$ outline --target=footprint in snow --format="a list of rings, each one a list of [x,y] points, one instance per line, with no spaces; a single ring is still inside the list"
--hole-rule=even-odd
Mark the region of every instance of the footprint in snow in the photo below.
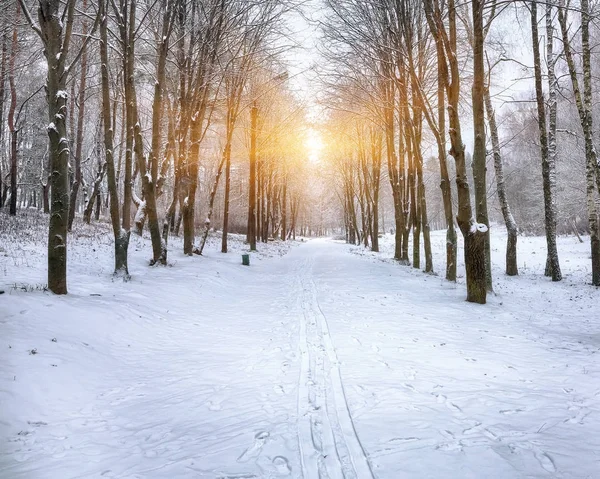
[[[472,434],[478,432],[482,429],[482,423],[478,422],[475,423],[475,424],[465,429],[463,429],[462,434],[465,435]]]
[[[412,436],[408,436],[410,437],[395,437],[389,440],[388,442],[393,443],[400,443],[416,441],[420,439],[420,438]]]
[[[47,426],[49,424],[43,421],[27,421],[28,424],[35,427]]]
[[[250,473],[242,473],[238,474],[233,474],[220,475],[215,479],[253,479],[258,477],[254,474]]]
[[[551,473],[556,473],[556,467],[553,460],[547,453],[539,451],[540,452],[534,452],[534,455],[542,467],[542,468]]]
[[[259,431],[255,436],[254,444],[248,448],[238,457],[237,462],[247,462],[248,460],[257,458],[261,451],[269,436],[269,433],[266,431]]]
[[[276,456],[273,460],[272,462],[276,469],[278,474],[283,475],[289,475],[291,472],[291,467],[290,467],[288,459],[282,456]]]
[[[549,454],[541,450],[536,446],[528,442],[516,444],[514,443],[508,445],[514,448],[518,448],[527,450],[532,452],[534,456],[544,470],[550,473],[556,473],[556,467],[554,461]]]
[[[519,413],[524,411],[524,409],[519,408],[515,409],[499,410],[500,414],[506,415],[510,415]]]

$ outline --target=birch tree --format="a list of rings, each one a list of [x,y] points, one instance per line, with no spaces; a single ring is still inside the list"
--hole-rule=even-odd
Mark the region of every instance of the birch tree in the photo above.
[[[531,1],[531,26],[533,47],[535,86],[541,158],[542,158],[542,172],[544,192],[545,222],[547,248],[548,252],[547,269],[551,276],[553,281],[560,281],[562,277],[556,244],[556,207],[554,197],[554,187],[553,176],[555,157],[549,155],[550,151],[554,154],[556,149],[555,140],[551,143],[553,148],[549,148],[548,133],[546,122],[546,109],[542,85],[542,75],[539,48],[538,20],[537,15],[537,1]],[[555,131],[556,127],[555,100],[554,92],[550,106],[554,111],[551,116],[550,129]],[[552,47],[548,45],[548,63],[551,67],[549,71],[553,73],[553,64]],[[551,91],[555,89],[555,82],[553,76],[549,72],[549,82],[552,78],[550,86]],[[554,39],[548,37],[547,41],[551,43]]]
[[[584,137],[586,165],[586,194],[590,236],[592,276],[592,284],[600,287],[600,223],[598,219],[598,212],[596,202],[596,194],[600,192],[600,165],[597,152],[594,143],[592,106],[593,102],[592,89],[592,73],[590,35],[589,27],[591,21],[589,0],[581,0],[580,4],[581,26],[581,47],[583,87],[582,93],[579,83],[579,76],[573,55],[568,28],[568,12],[564,1],[560,0],[558,13],[563,43],[564,54],[566,59],[576,104]]]

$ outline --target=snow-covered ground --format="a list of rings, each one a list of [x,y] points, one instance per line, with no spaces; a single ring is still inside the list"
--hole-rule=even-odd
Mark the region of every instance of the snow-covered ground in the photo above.
[[[217,253],[218,238],[212,241],[205,257],[185,258],[174,239],[168,267],[146,267],[150,249],[146,239],[135,238],[131,247],[132,282],[112,281],[112,240],[107,226],[78,227],[70,240],[69,296],[59,298],[45,291],[45,235],[35,215],[19,223],[0,215],[0,322],[0,479],[134,478],[388,478],[595,478],[600,476],[600,290],[588,285],[589,242],[580,245],[574,237],[558,239],[565,281],[556,284],[541,276],[545,259],[544,238],[519,238],[520,277],[503,277],[504,237],[493,229],[494,285],[496,292],[485,306],[466,303],[464,283],[452,284],[389,260],[390,237],[383,238],[384,252],[378,255],[324,238],[290,246],[272,242],[245,267],[240,264],[241,240],[234,237],[230,254]],[[444,232],[433,233],[435,270],[443,272]]]

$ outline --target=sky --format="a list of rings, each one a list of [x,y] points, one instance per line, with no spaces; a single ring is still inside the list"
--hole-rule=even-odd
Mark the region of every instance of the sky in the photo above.
[[[497,56],[497,44],[503,44],[505,60],[494,68],[491,87],[494,105],[501,124],[502,114],[515,107],[515,103],[533,99],[532,60],[529,17],[520,7],[510,7],[496,18],[489,35],[486,49],[491,61]],[[287,52],[285,57],[288,67],[291,87],[307,104],[309,112],[309,120],[316,126],[323,118],[323,110],[318,104],[319,84],[313,67],[319,63],[320,59],[318,52],[319,34],[318,21],[323,15],[324,7],[319,0],[309,0],[302,4],[302,14],[295,12],[289,14],[288,24],[291,31],[290,39],[296,46]],[[473,135],[470,112],[466,109],[463,118],[463,139],[468,151],[472,151]],[[318,156],[321,143],[318,127],[314,126],[308,134],[308,145],[311,150],[310,154],[313,161]],[[545,29],[543,12],[539,12],[540,22],[540,36],[544,39]],[[540,50],[543,62],[546,55],[543,41]],[[465,95],[469,95],[469,85],[464,84]]]

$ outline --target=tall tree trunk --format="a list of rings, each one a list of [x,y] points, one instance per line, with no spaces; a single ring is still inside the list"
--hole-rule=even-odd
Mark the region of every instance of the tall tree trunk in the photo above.
[[[410,214],[413,236],[413,268],[420,269],[420,247],[421,221],[420,206],[417,200],[416,167],[415,153],[413,147],[416,151],[417,146],[413,144],[413,139],[411,136],[412,125],[407,125],[405,132],[406,138],[405,142],[408,159],[408,185],[410,192]]]
[[[11,50],[9,58],[8,76],[10,92],[10,102],[8,114],[8,124],[10,135],[10,199],[9,214],[15,217],[17,208],[17,196],[18,192],[17,179],[18,145],[18,131],[16,123],[15,114],[17,102],[17,95],[15,81],[15,62],[18,46],[18,32],[17,28],[20,11],[20,7],[17,3],[16,20],[13,28]],[[0,128],[4,128],[1,124]]]
[[[483,13],[485,0],[472,0],[473,40],[473,59],[474,65],[472,95],[473,123],[474,133],[473,168],[476,218],[477,224],[482,224],[487,227],[484,236],[486,279],[486,284],[489,292],[493,290],[492,279],[489,223],[487,203],[486,159],[487,161],[484,103],[485,70],[484,63],[484,28]]]
[[[286,241],[287,231],[287,192],[288,176],[287,172],[284,173],[281,200],[281,225],[280,238],[282,241]]]
[[[223,219],[222,238],[221,253],[227,253],[227,242],[228,228],[229,212],[230,190],[231,164],[231,144],[229,138],[228,140],[223,154],[225,159],[225,181],[224,202]]]
[[[600,226],[597,207],[595,202],[596,188],[600,193],[600,166],[596,149],[594,145],[593,134],[591,56],[589,29],[590,17],[588,0],[581,0],[581,27],[582,49],[583,89],[583,96],[581,93],[575,63],[569,41],[567,23],[567,12],[562,1],[559,10],[559,21],[562,34],[564,53],[567,62],[584,137],[586,160],[586,194],[590,236],[592,272],[592,284],[600,287]]]
[[[448,170],[446,149],[446,136],[445,131],[446,125],[445,78],[446,67],[443,50],[443,44],[441,39],[436,39],[437,63],[438,61],[437,74],[438,87],[437,92],[438,124],[439,137],[437,138],[438,156],[440,167],[440,175],[441,179],[440,186],[442,194],[447,231],[446,232],[446,280],[456,282],[457,260],[457,235],[454,224],[454,220],[452,200],[451,184]]]
[[[392,51],[396,50],[396,63],[400,69],[399,73],[403,76],[403,69],[404,61],[402,61],[400,49],[394,47],[381,50],[380,64],[385,76],[382,80],[384,128],[387,156],[388,175],[392,191],[394,206],[394,228],[395,238],[394,259],[399,262],[404,261],[403,254],[403,246],[405,223],[405,218],[403,208],[403,192],[405,181],[402,158],[404,154],[402,144],[402,114],[398,115],[398,150],[396,154],[396,134],[395,130],[397,99],[399,103],[398,107],[402,108],[402,98],[398,98],[401,90],[406,84],[403,78],[397,79]],[[390,30],[386,30],[384,39],[392,46],[393,42]]]
[[[61,0],[38,0],[38,25],[35,25],[24,0],[19,0],[29,22],[43,42],[47,66],[46,94],[49,122],[47,130],[49,139],[49,153],[51,169],[51,206],[48,241],[48,288],[56,294],[67,294],[67,230],[69,207],[69,173],[68,169],[69,149],[66,126],[67,102],[66,83],[67,79],[66,62],[68,57],[76,2],[72,0],[67,0],[62,15],[59,10]]]
[[[412,46],[406,48],[411,78],[411,87],[413,95],[413,102],[418,113],[419,128],[415,129],[416,143],[421,145],[422,128],[422,115],[424,115],[436,140],[440,170],[442,196],[447,229],[446,234],[446,279],[450,281],[456,281],[456,259],[457,239],[454,224],[451,190],[451,185],[449,177],[445,150],[446,146],[445,130],[446,126],[445,109],[445,91],[448,73],[446,61],[444,55],[444,45],[441,37],[435,38],[437,62],[437,123],[435,119],[435,110],[422,90],[424,67],[427,61],[426,56],[425,44],[422,40],[423,32],[419,28],[418,41],[418,65],[415,65]],[[426,200],[422,178],[423,160],[420,147],[418,148],[420,173],[418,174],[419,182],[418,188],[421,213],[426,261],[426,272],[433,271],[430,234],[430,228],[427,217]],[[412,37],[406,33],[406,42],[412,45]]]
[[[81,69],[79,86],[77,128],[77,132],[75,146],[75,179],[71,187],[69,214],[68,225],[68,230],[71,231],[76,209],[78,192],[82,180],[81,159],[83,143],[84,127],[85,103],[87,73],[87,43],[84,39],[81,55]],[[83,21],[83,36],[87,35],[87,23],[85,19]],[[87,11],[87,0],[83,0],[83,10]]]
[[[551,167],[549,155],[548,136],[546,125],[546,115],[542,83],[542,79],[541,62],[539,50],[539,40],[537,20],[537,4],[534,0],[531,4],[531,21],[534,63],[535,83],[538,117],[538,126],[540,138],[540,147],[542,163],[542,170],[545,212],[545,224],[548,255],[548,262],[550,266],[550,270],[553,281],[560,281],[562,278],[559,262],[556,241],[556,212],[553,187],[551,177]],[[552,39],[547,39],[549,43]]]
[[[427,206],[425,190],[425,185],[423,179],[423,160],[420,147],[415,151],[416,155],[417,187],[417,200],[419,204],[420,220],[423,235],[423,239],[425,258],[425,273],[433,273],[433,269],[432,250],[430,236],[430,229],[427,212]],[[417,145],[421,145],[420,132],[417,136]]]
[[[426,0],[423,5],[431,33],[438,39],[442,39],[444,46],[444,61],[448,66],[450,71],[444,73],[448,104],[449,133],[451,144],[450,154],[454,157],[456,168],[456,178],[458,197],[458,208],[457,221],[464,238],[465,262],[467,286],[467,301],[485,304],[487,292],[487,285],[485,261],[485,241],[487,229],[486,225],[478,223],[473,216],[466,167],[464,145],[462,139],[459,111],[460,87],[460,69],[457,55],[456,6],[454,0],[448,0],[447,8],[448,16],[448,25],[447,29],[439,10],[434,10],[430,0]]]
[[[252,105],[250,113],[251,117],[250,136],[249,174],[249,203],[248,210],[247,233],[247,240],[251,251],[256,251],[256,204],[257,200],[256,196],[256,172],[257,166],[256,162],[257,158],[257,128],[258,108],[255,100]]]
[[[201,131],[202,125],[200,119],[192,120],[191,131],[189,162],[187,166],[187,175],[186,179],[188,183],[187,194],[185,198],[181,209],[182,215],[184,238],[184,254],[191,255],[195,253],[201,254],[201,250],[194,250],[195,223],[194,219],[195,215],[195,204],[198,179],[198,172],[200,157],[200,147]],[[210,226],[210,217],[207,225],[205,221],[206,234],[208,234],[208,230]],[[210,210],[212,216],[212,204]],[[211,202],[214,203],[214,197]]]
[[[398,160],[395,147],[395,129],[394,106],[395,92],[394,85],[391,79],[387,79],[385,83],[385,95],[386,93],[384,108],[386,155],[388,175],[392,192],[394,207],[394,216],[395,240],[394,259],[398,261],[402,260],[402,234],[404,227],[403,222],[402,205],[400,183],[400,175],[398,169]]]
[[[18,131],[12,125],[10,135],[10,154],[11,158],[10,167],[10,200],[9,213],[12,217],[16,215],[17,207],[17,196],[18,192],[17,181],[18,176],[17,172],[18,148]],[[9,126],[12,123],[9,119]],[[9,118],[12,116],[9,113]]]
[[[115,173],[113,135],[113,126],[111,122],[111,105],[108,66],[108,43],[106,5],[107,0],[100,0],[101,17],[100,32],[101,75],[103,120],[104,126],[104,141],[106,161],[107,178],[110,202],[110,213],[115,243],[115,267],[114,274],[125,278],[129,278],[128,265],[128,249],[130,234],[130,230],[125,230],[121,227],[119,197],[118,193],[117,178]],[[83,124],[78,124],[78,141]],[[80,102],[80,116],[84,105]],[[83,85],[85,84],[82,78]]]
[[[398,151],[399,193],[401,205],[402,223],[401,259],[400,260],[403,264],[410,265],[409,254],[409,239],[410,231],[412,227],[410,211],[410,178],[407,169],[407,162],[409,166],[408,146],[405,141],[406,135],[405,131],[409,126],[407,122],[408,100],[406,67],[404,66],[400,71],[400,79],[398,87],[398,106],[400,110],[398,117]],[[398,64],[404,65],[404,62]]]
[[[157,49],[158,53],[152,110],[152,133],[151,150],[149,154],[150,162],[150,178],[140,169],[142,176],[142,182],[145,195],[148,218],[148,225],[152,242],[153,256],[152,264],[166,264],[167,247],[162,238],[158,221],[157,203],[159,175],[159,162],[162,137],[161,133],[163,112],[163,90],[166,77],[166,67],[169,38],[171,31],[172,12],[167,8],[163,12],[162,31],[158,40]]]
[[[485,88],[485,103],[492,145],[498,197],[507,231],[506,270],[506,274],[510,276],[518,275],[517,256],[517,242],[518,228],[510,209],[506,193],[505,182],[498,130],[495,117],[495,113],[492,104],[489,89]]]
[[[2,54],[0,62],[0,145],[4,145],[4,100],[6,88],[6,76],[8,52],[8,36],[6,30],[2,35]],[[4,158],[4,153],[2,149],[0,152],[0,208],[4,207],[4,179],[2,170]]]
[[[377,136],[372,140],[372,171],[371,173],[372,183],[372,251],[379,252],[379,199],[382,155],[381,132],[379,131],[372,133]]]
[[[135,180],[132,171],[134,167],[133,155],[134,151],[135,131],[134,104],[137,100],[135,94],[134,64],[135,56],[135,20],[136,10],[134,1],[129,5],[128,0],[124,0],[120,3],[122,9],[119,14],[120,21],[118,25],[119,29],[122,55],[123,95],[124,103],[123,107],[124,113],[123,121],[125,126],[125,165],[122,213],[122,226],[125,231],[131,231],[131,208],[134,197],[133,184]],[[143,228],[143,221],[136,224],[135,233],[141,236]],[[141,213],[140,208],[142,201],[137,204],[138,212]],[[145,207],[141,209],[145,212]]]

